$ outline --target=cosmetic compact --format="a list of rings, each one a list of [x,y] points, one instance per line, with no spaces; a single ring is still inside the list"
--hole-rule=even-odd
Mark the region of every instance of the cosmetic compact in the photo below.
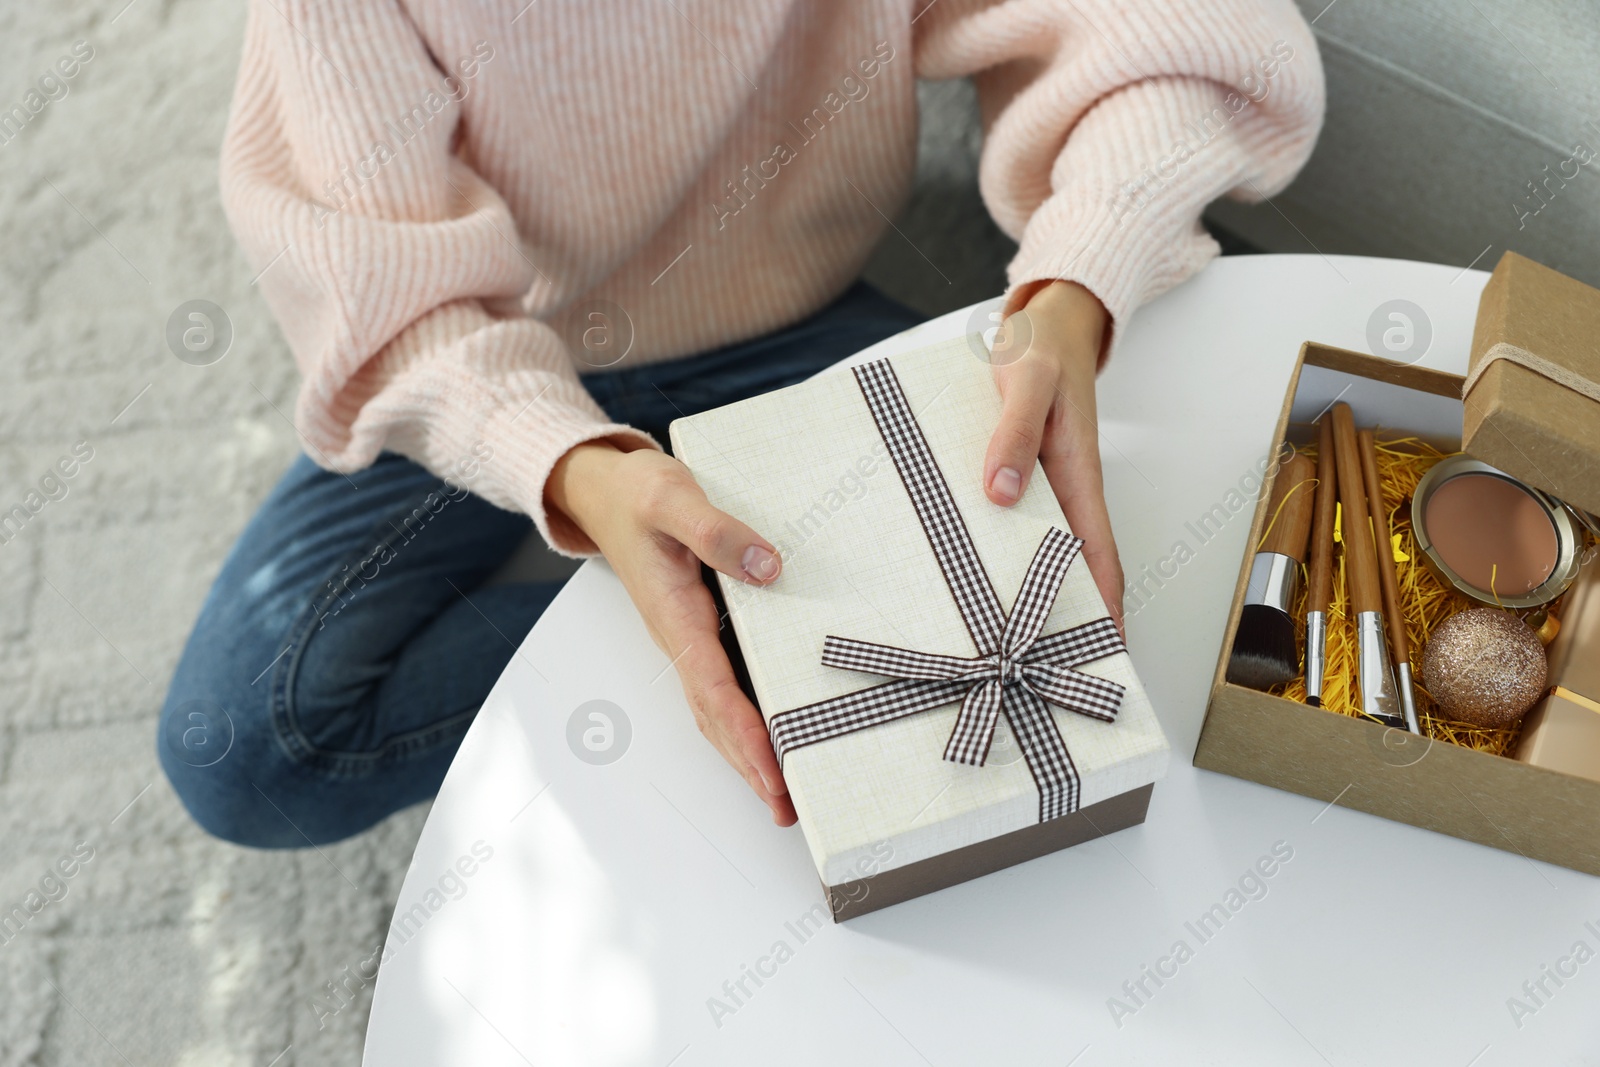
[[[1585,543],[1585,528],[1568,508],[1553,497],[1480,460],[1459,453],[1433,465],[1418,483],[1411,505],[1412,528],[1425,566],[1447,586],[1483,604],[1517,610],[1544,606],[1564,593],[1576,578]]]

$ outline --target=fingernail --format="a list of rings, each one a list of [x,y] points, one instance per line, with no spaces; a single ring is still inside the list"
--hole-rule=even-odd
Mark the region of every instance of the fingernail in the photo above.
[[[1002,467],[995,472],[990,484],[991,491],[1007,503],[1015,502],[1021,495],[1021,475],[1016,469],[1009,467]]]
[[[763,546],[752,544],[745,551],[742,557],[741,564],[745,572],[757,581],[766,582],[776,577],[781,567],[778,556]]]

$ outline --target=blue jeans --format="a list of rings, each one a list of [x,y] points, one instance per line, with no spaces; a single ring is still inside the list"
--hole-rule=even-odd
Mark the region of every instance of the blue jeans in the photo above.
[[[561,582],[483,584],[530,534],[531,519],[496,507],[395,454],[384,453],[371,467],[347,477],[323,470],[301,455],[241,534],[208,595],[175,673],[161,716],[158,747],[163,769],[188,810],[205,830],[228,841],[264,848],[289,848],[338,841],[435,794],[465,732],[516,648],[557,593]],[[584,384],[614,420],[644,429],[665,444],[670,420],[787,386],[920,321],[922,317],[859,283],[834,303],[793,327],[705,354],[584,377]]]

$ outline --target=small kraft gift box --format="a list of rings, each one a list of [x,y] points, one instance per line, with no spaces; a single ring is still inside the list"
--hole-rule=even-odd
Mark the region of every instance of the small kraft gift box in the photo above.
[[[1589,512],[1600,513],[1600,292],[1519,254],[1506,252],[1497,265],[1481,296],[1465,389],[1463,450],[1523,481]]]
[[[766,721],[806,840],[837,922],[1143,822],[1154,782],[1165,773],[1170,748],[1042,470],[1036,469],[1022,500],[1009,509],[990,503],[980,485],[984,457],[1002,407],[982,339],[975,336],[825,374],[804,383],[673,422],[670,440],[715,505],[749,524],[778,547],[784,563],[778,580],[760,588],[716,575],[753,696]]]
[[[1420,735],[1352,713],[1323,709],[1284,696],[1285,686],[1262,692],[1229,682],[1226,671],[1246,598],[1251,566],[1247,553],[1230,614],[1194,765],[1600,876],[1600,702],[1562,687],[1600,687],[1587,663],[1600,662],[1600,626],[1596,599],[1582,580],[1551,607],[1575,624],[1550,649],[1549,692],[1502,751],[1479,751],[1446,715],[1426,719]],[[1582,526],[1594,523],[1584,512],[1600,506],[1600,292],[1514,253],[1504,254],[1483,291],[1465,377],[1309,342],[1303,345],[1270,447],[1272,456],[1317,442],[1317,421],[1337,403],[1348,404],[1360,424],[1377,427],[1377,438],[1472,457],[1554,497],[1552,508],[1573,516],[1548,542],[1572,568],[1584,555]],[[1264,486],[1248,543],[1255,547],[1272,521],[1272,485]],[[1422,555],[1412,531],[1400,552]]]

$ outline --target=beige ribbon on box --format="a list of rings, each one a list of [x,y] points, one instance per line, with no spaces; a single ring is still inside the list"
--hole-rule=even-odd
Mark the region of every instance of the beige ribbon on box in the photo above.
[[[1463,386],[1463,397],[1467,396],[1479,379],[1495,361],[1506,360],[1526,368],[1557,384],[1572,390],[1596,402],[1600,402],[1600,383],[1589,379],[1568,368],[1507,342],[1500,342],[1489,348],[1477,365],[1469,374]]]
[[[1552,695],[1593,711],[1600,713],[1600,702],[1558,685],[1551,691]]]

